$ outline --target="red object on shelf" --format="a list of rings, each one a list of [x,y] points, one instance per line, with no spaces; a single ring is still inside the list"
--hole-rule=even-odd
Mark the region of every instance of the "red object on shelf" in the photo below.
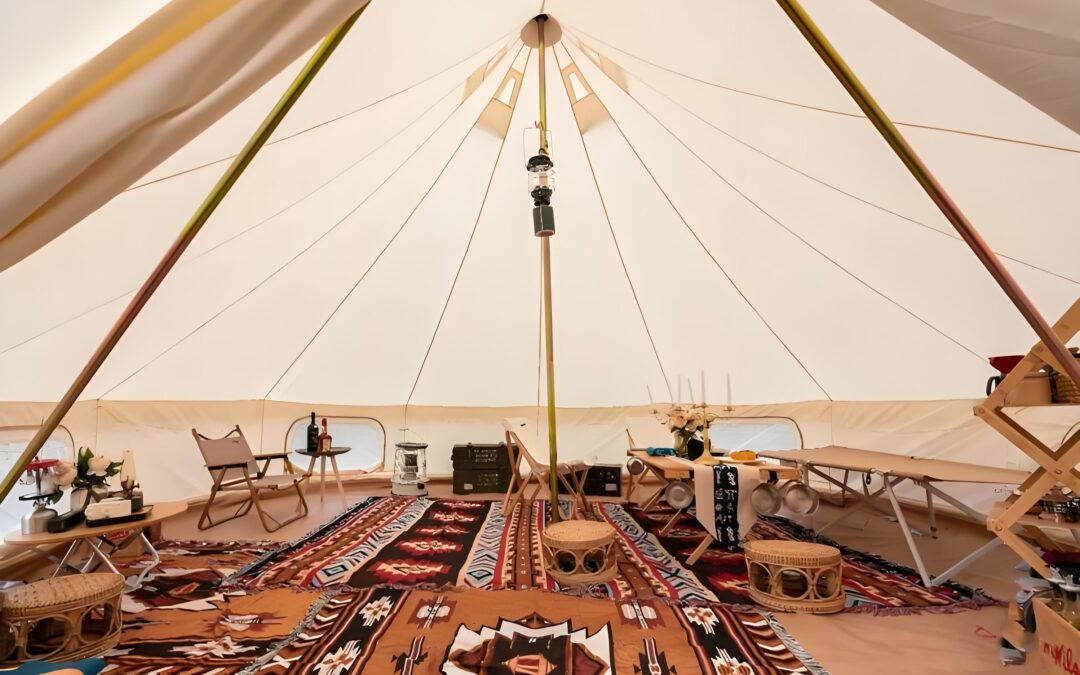
[[[50,468],[59,464],[61,460],[57,459],[36,459],[28,464],[26,468],[27,471],[32,471]]]
[[[1024,357],[1024,355],[1002,355],[1000,356],[994,356],[989,358],[990,365],[997,369],[1003,376],[1008,374]]]

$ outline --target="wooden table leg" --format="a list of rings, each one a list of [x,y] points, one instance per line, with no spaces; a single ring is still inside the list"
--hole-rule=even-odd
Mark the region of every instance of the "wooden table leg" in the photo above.
[[[301,493],[306,498],[310,486],[310,482],[312,478],[316,460],[316,456],[311,456],[309,460],[309,464],[305,474],[305,478],[302,482]],[[296,509],[297,512],[301,511],[302,507],[299,503]]]
[[[326,464],[326,456],[322,455],[320,458],[320,501],[325,502],[325,492],[326,476],[325,472]]]
[[[710,534],[706,533],[704,537],[697,547],[693,551],[686,561],[688,565],[695,565],[700,558],[712,543],[716,541]]]
[[[667,536],[670,531],[674,526],[679,517],[684,513],[684,509],[679,509],[668,522],[664,526],[659,532],[659,536]]]
[[[333,472],[343,504],[343,507],[347,508],[348,504],[345,493],[342,481],[336,461],[336,456],[332,455],[330,457]]]

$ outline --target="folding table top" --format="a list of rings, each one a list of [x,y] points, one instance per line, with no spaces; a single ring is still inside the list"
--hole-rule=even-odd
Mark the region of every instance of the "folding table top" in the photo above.
[[[759,456],[808,464],[816,466],[865,472],[873,471],[916,480],[954,482],[1020,484],[1031,474],[1023,470],[990,467],[945,460],[913,457],[891,453],[835,446],[784,451],[772,451],[758,452]]]

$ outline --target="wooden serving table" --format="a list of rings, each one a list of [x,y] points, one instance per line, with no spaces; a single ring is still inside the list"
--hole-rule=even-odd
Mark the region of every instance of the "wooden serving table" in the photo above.
[[[675,481],[690,482],[693,477],[693,467],[688,464],[688,460],[670,456],[650,456],[645,449],[632,449],[628,451],[628,456],[640,459],[646,467],[646,472],[636,476],[631,475],[627,493],[627,501],[633,502],[633,494],[648,473],[653,473],[665,486],[639,507],[646,512],[655,507],[662,497],[666,485]],[[763,480],[769,480],[769,473],[775,473],[780,480],[797,480],[801,476],[799,469],[790,465],[757,462],[749,465],[760,470]],[[718,461],[725,462],[724,457],[718,457]]]
[[[121,574],[110,560],[112,555],[136,540],[140,540],[147,553],[151,555],[151,561],[136,577],[126,580],[127,586],[138,587],[160,562],[160,556],[145,534],[145,528],[182,513],[188,509],[187,503],[182,501],[153,503],[150,513],[142,520],[91,527],[84,523],[61,532],[48,533],[23,534],[19,531],[8,532],[3,541],[8,545],[25,548],[58,564],[52,575],[56,576],[67,570],[82,573],[91,571],[99,564],[103,564],[112,572]],[[70,562],[82,546],[89,548],[86,560],[80,566]],[[50,548],[63,543],[70,544],[62,558],[58,558],[50,552]],[[112,543],[106,535],[129,530],[129,535],[118,543]]]
[[[764,452],[760,455],[800,466],[841,489],[843,494],[852,494],[859,500],[858,504],[818,530],[820,532],[864,508],[871,508],[896,518],[911,552],[924,585],[928,587],[939,584],[969,566],[1001,543],[998,539],[991,540],[962,559],[940,575],[933,577],[928,573],[914,540],[913,533],[920,534],[908,525],[894,488],[906,480],[922,488],[925,492],[932,537],[936,535],[935,496],[981,522],[986,516],[938,488],[934,483],[954,482],[1017,485],[1029,475],[1025,471],[982,466],[952,461],[914,457],[882,452],[836,446],[827,446],[820,448]],[[846,479],[850,471],[866,476],[861,493],[851,488]],[[871,493],[866,483],[872,475],[882,476],[883,486]],[[822,468],[845,470],[845,481],[840,481],[825,473]],[[872,500],[883,493],[889,498],[892,513]]]
[[[706,465],[694,464],[688,460],[670,456],[650,456],[645,450],[632,449],[627,452],[632,457],[640,459],[646,467],[646,471],[638,476],[632,476],[628,487],[627,500],[631,502],[633,493],[647,473],[652,473],[664,484],[656,493],[640,506],[643,512],[648,512],[656,507],[663,497],[666,486],[674,482],[683,482],[693,486],[696,469]],[[774,474],[777,479],[790,480],[798,480],[802,474],[800,468],[760,461],[751,463],[733,462],[725,462],[723,457],[718,457],[719,463],[728,463],[745,468],[758,469],[760,481],[769,481]],[[706,529],[706,536],[688,558],[687,562],[693,566],[715,540],[709,531],[710,524],[703,520],[699,511],[699,520]],[[666,536],[686,509],[678,509],[660,530],[660,536]],[[748,500],[751,490],[744,491],[740,485],[740,502],[744,499]],[[709,505],[708,512],[712,513],[711,505]],[[712,490],[710,479],[709,485]]]

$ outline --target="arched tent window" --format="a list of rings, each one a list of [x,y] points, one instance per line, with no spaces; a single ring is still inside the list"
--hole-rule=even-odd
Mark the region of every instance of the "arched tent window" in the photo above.
[[[14,465],[38,429],[37,425],[0,427],[0,472],[7,473]],[[33,509],[32,501],[19,501],[18,497],[32,492],[35,487],[19,483],[0,505],[0,531],[19,529],[22,516]],[[70,431],[62,426],[58,426],[37,455],[42,458],[71,459],[74,455],[74,442]],[[57,511],[62,512],[65,501],[54,507]]]
[[[351,447],[350,452],[337,457],[338,467],[344,472],[352,471],[369,472],[381,469],[384,463],[385,447],[385,429],[377,419],[366,417],[326,416],[329,433],[333,439],[333,445]],[[289,430],[286,438],[287,448],[293,452],[290,459],[301,469],[307,468],[310,458],[294,453],[306,446],[306,430],[311,417],[303,417],[294,421]],[[316,422],[320,424],[323,417],[318,417]]]
[[[714,448],[730,451],[741,450],[766,451],[774,450],[778,451],[802,448],[803,444],[801,431],[793,419],[781,417],[736,417],[715,420],[710,426],[710,440]]]

